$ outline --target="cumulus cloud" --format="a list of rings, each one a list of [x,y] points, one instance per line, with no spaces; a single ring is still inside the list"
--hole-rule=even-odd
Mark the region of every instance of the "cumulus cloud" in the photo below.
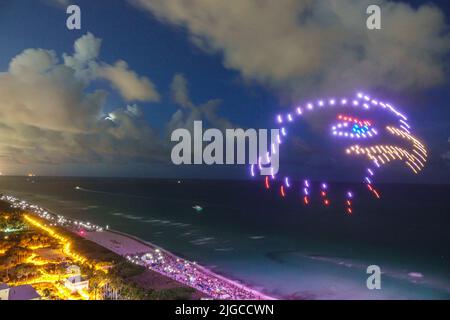
[[[100,53],[102,41],[101,39],[97,38],[91,33],[87,33],[75,41],[74,46],[74,51],[73,55],[63,54],[64,64],[74,70],[78,78],[88,81],[95,79],[98,75],[97,76],[98,70],[97,72],[98,66],[97,59]]]
[[[99,75],[105,79],[109,80],[113,85],[121,94],[123,98],[129,101],[143,101],[152,102],[159,101],[160,97],[153,84],[147,77],[140,77],[133,71],[129,69],[127,63],[124,61],[118,61],[115,65],[111,66],[107,65],[103,66],[99,69]]]
[[[98,60],[101,41],[89,33],[75,42],[75,51],[72,56],[63,55],[63,63],[59,61],[56,52],[42,49],[27,49],[12,59],[6,72],[0,72],[0,157],[3,163],[27,164],[40,163],[48,164],[73,163],[117,163],[157,161],[163,159],[165,150],[160,138],[149,125],[141,108],[134,104],[112,111],[108,115],[104,115],[104,104],[108,91],[90,89],[93,80],[101,78],[99,68],[108,68],[104,62]],[[149,100],[143,91],[137,91],[130,98],[134,100]],[[137,77],[136,73],[132,72],[121,61],[118,67]]]
[[[129,69],[127,62],[120,60],[113,65],[98,61],[98,57],[100,52],[102,41],[89,32],[76,41],[74,45],[74,55],[63,54],[64,64],[72,68],[79,79],[86,81],[91,81],[97,79],[103,79],[109,81],[114,88],[118,90],[122,97],[127,101],[133,101],[154,102],[159,101],[160,97],[154,85],[148,77],[140,76],[134,71]]]
[[[56,53],[41,49],[28,49],[12,59],[8,71],[0,74],[0,121],[11,126],[20,125],[34,126],[48,130],[52,130],[76,132],[92,130],[95,124],[95,120],[99,115],[105,96],[105,91],[96,91],[85,94],[85,84],[79,81],[75,76],[74,70],[62,64],[57,64]]]
[[[315,90],[352,90],[356,87],[389,88],[394,90],[417,89],[433,86],[444,82],[450,43],[443,11],[431,5],[423,5],[416,9],[404,3],[384,0],[344,0],[338,1],[288,0],[284,1],[254,0],[241,1],[237,0],[221,1],[199,0],[186,1],[174,0],[130,0],[136,5],[147,10],[158,19],[164,22],[185,27],[194,43],[209,52],[223,53],[223,62],[226,67],[240,71],[244,78],[270,86],[284,93],[294,96]],[[366,8],[371,4],[379,4],[382,9],[382,30],[371,31],[366,28]]]
[[[221,100],[215,99],[211,99],[204,103],[198,105],[193,103],[190,97],[188,86],[188,82],[183,74],[176,74],[172,81],[171,87],[172,97],[176,104],[182,107],[173,114],[167,126],[169,134],[174,130],[180,128],[185,128],[191,131],[193,130],[193,125],[194,121],[200,120],[204,121],[206,125],[223,130],[227,128],[233,128],[233,124],[227,119],[218,115],[217,110],[221,103]]]

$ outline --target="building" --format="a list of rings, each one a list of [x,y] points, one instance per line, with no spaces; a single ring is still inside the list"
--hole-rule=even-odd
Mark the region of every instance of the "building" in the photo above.
[[[89,280],[85,280],[79,275],[68,277],[65,282],[65,287],[71,291],[73,293],[83,290],[85,290],[89,288]]]
[[[81,270],[79,266],[75,265],[71,265],[66,269],[66,273],[70,275],[66,280],[65,283],[65,287],[69,289],[72,293],[79,292],[77,291],[88,289],[89,285],[89,280],[84,280],[81,276]]]
[[[9,292],[9,286],[3,283],[0,283],[0,300],[8,300]]]
[[[31,285],[24,285],[13,287],[9,287],[8,285],[0,283],[0,300],[40,300],[41,297]]]

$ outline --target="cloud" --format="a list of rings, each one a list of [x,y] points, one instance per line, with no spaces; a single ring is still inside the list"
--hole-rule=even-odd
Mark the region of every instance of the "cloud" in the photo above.
[[[49,164],[74,163],[120,163],[162,161],[165,156],[165,147],[157,133],[150,127],[141,108],[134,104],[119,108],[105,115],[104,107],[107,90],[92,90],[93,81],[100,78],[98,69],[108,65],[99,60],[101,40],[89,34],[79,39],[75,44],[75,51],[72,56],[64,55],[62,63],[54,51],[39,49],[27,49],[12,59],[7,70],[0,73],[0,158],[3,164],[34,164],[38,163]],[[118,68],[137,77],[136,73],[131,71],[121,61]],[[131,98],[148,98],[144,93],[138,90]]]
[[[11,60],[9,69],[12,74],[20,75],[21,74],[31,73],[35,74],[47,71],[57,60],[55,53],[51,51],[39,49],[27,49],[22,53]]]
[[[162,22],[185,27],[193,43],[209,52],[222,54],[225,67],[239,71],[245,79],[266,85],[293,97],[313,91],[331,90],[335,92],[352,90],[356,87],[387,88],[394,90],[421,89],[441,84],[445,77],[450,47],[449,35],[443,12],[436,7],[428,4],[415,9],[405,3],[382,0],[347,0],[335,1],[289,0],[283,1],[251,0],[243,1],[237,0],[221,1],[199,0],[186,1],[168,0],[131,0],[134,4],[148,11]],[[382,30],[371,31],[366,28],[366,7],[371,4],[379,4],[382,9]]]
[[[63,54],[63,59],[65,65],[71,68],[76,72],[76,76],[81,79],[88,81],[92,80],[98,77],[98,66],[97,59],[100,53],[102,43],[102,39],[96,38],[92,33],[88,33],[84,35],[75,41],[74,46],[74,55]]]
[[[175,75],[172,81],[171,88],[172,96],[174,101],[179,105],[185,108],[192,108],[193,106],[192,102],[190,100],[188,89],[188,83],[185,77],[181,74],[176,74],[178,75]]]
[[[215,128],[220,130],[224,133],[227,128],[234,128],[233,124],[227,119],[218,115],[217,110],[222,102],[218,99],[212,99],[198,105],[192,102],[188,86],[190,85],[183,74],[176,74],[173,78],[171,85],[171,92],[173,101],[180,107],[172,116],[166,126],[167,141],[171,140],[172,131],[179,129],[186,129],[190,131],[192,139],[193,138],[194,126],[194,121],[202,121],[203,130],[210,128]],[[200,150],[200,154],[203,155],[203,150]],[[194,154],[198,150],[193,150]]]
[[[120,60],[113,65],[98,61],[98,57],[100,52],[102,41],[90,33],[87,33],[76,41],[74,45],[74,55],[63,54],[65,65],[71,67],[75,72],[77,77],[85,81],[89,81],[97,79],[103,79],[109,81],[114,88],[118,90],[122,97],[127,101],[156,102],[160,100],[160,96],[156,89],[154,84],[146,77],[140,76],[134,71],[129,69],[127,62]]]
[[[140,76],[134,71],[130,69],[125,61],[119,61],[112,65],[101,60],[101,40],[89,32],[74,42],[74,52],[70,54],[64,53],[61,60],[55,51],[36,48],[27,49],[11,59],[8,70],[0,73],[0,161],[4,168],[23,167],[38,167],[48,171],[48,165],[54,168],[70,165],[83,166],[108,165],[167,164],[170,158],[170,144],[167,136],[174,128],[192,128],[193,120],[205,120],[205,126],[211,126],[223,129],[232,126],[230,122],[216,113],[221,100],[212,99],[198,105],[191,101],[187,81],[182,74],[175,75],[171,87],[173,99],[180,109],[175,112],[166,126],[166,132],[157,132],[151,127],[144,113],[144,109],[133,103],[128,103],[110,112],[105,112],[105,102],[110,90],[95,90],[98,81],[106,81],[123,96],[124,101],[159,101],[159,94],[148,78]]]
[[[99,68],[99,76],[110,81],[117,90],[121,93],[122,97],[128,101],[138,101],[155,102],[160,100],[160,97],[153,84],[147,77],[140,77],[134,72],[128,69],[128,66],[126,62],[121,60],[112,66],[106,65]]]
[[[74,70],[62,64],[58,64],[55,52],[40,49],[28,49],[11,60],[8,72],[0,73],[0,121],[11,126],[21,125],[36,126],[43,129],[72,132],[91,131],[95,124],[95,119],[100,115],[101,107],[104,101],[106,93],[99,90],[84,94],[86,85],[78,80],[75,76]]]
[[[169,134],[174,130],[180,128],[185,128],[191,131],[193,130],[193,122],[197,120],[205,121],[204,126],[210,126],[224,131],[227,128],[233,128],[233,124],[227,119],[218,115],[217,110],[221,103],[221,100],[216,99],[212,99],[202,104],[198,105],[194,104],[191,100],[188,87],[188,82],[183,74],[176,74],[172,81],[171,87],[172,97],[176,104],[182,107],[173,114],[167,126]]]

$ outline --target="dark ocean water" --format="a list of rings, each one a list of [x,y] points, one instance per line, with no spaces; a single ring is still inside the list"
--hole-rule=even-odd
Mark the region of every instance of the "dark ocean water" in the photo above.
[[[0,192],[17,196],[38,204],[58,213],[104,225],[135,235],[159,245],[177,254],[211,267],[215,270],[277,296],[289,298],[332,299],[450,299],[450,185],[379,185],[383,199],[376,201],[362,187],[354,186],[357,195],[354,206],[355,212],[352,216],[344,214],[342,194],[347,190],[341,184],[330,185],[332,208],[323,208],[318,201],[310,207],[303,207],[297,194],[291,193],[283,201],[273,192],[266,192],[260,183],[248,181],[189,181],[138,179],[94,178],[62,178],[36,177],[32,180],[21,177],[0,177]],[[380,265],[382,274],[382,290],[368,290],[366,286],[366,267],[373,264]],[[193,209],[194,204],[204,208],[200,213]]]

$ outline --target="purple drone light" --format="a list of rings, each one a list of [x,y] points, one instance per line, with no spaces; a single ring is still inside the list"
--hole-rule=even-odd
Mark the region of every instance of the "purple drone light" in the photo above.
[[[282,117],[281,115],[278,115],[277,118],[278,123],[282,123],[283,122]]]
[[[287,117],[288,121],[291,122],[293,121],[293,119],[291,114],[288,114]]]
[[[290,188],[289,178],[287,177],[285,177],[285,183],[286,187]]]

